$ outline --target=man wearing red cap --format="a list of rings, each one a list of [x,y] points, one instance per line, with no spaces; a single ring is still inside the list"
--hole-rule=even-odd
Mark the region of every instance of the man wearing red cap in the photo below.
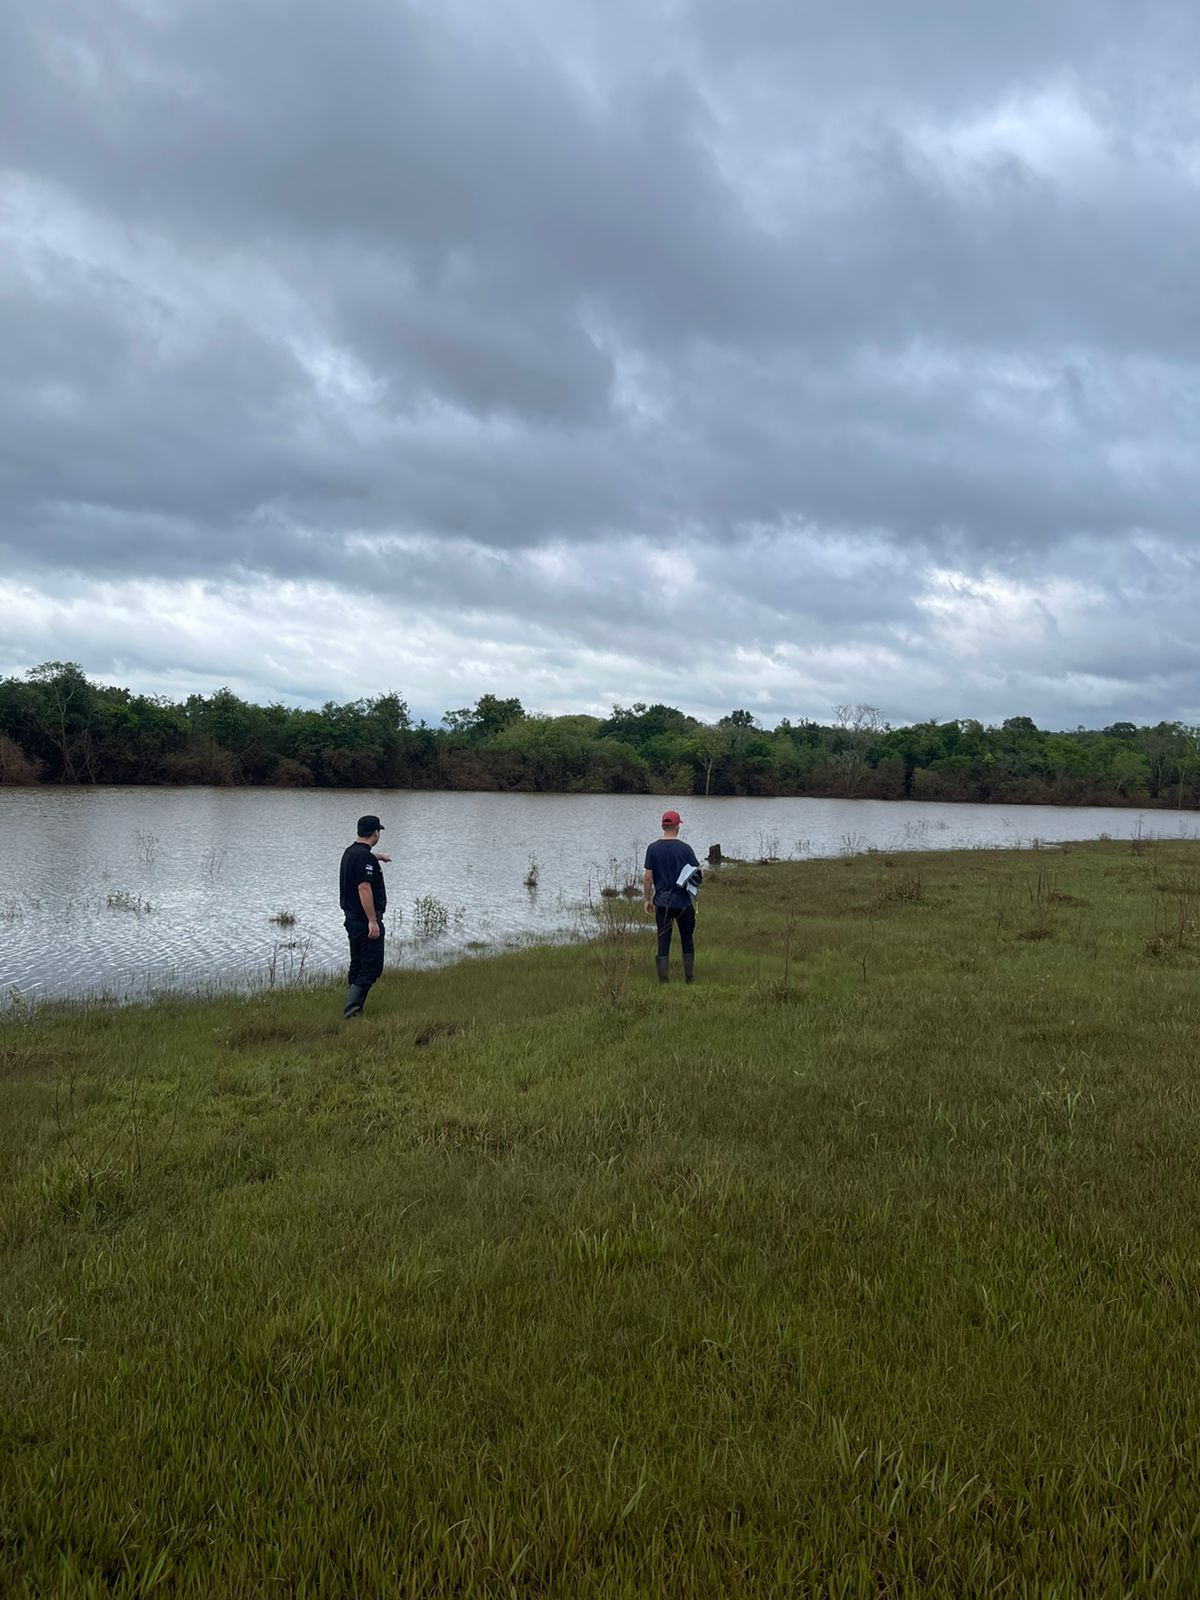
[[[644,864],[644,906],[646,914],[655,913],[658,931],[657,970],[659,983],[667,983],[669,976],[669,955],[673,924],[679,928],[685,982],[692,983],[694,979],[694,932],[696,915],[689,884],[698,887],[702,877],[698,861],[692,847],[678,838],[681,818],[675,810],[667,810],[661,817],[663,836],[648,846]]]

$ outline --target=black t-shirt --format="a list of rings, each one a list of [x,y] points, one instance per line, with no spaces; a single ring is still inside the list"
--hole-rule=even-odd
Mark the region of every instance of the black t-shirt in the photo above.
[[[685,886],[679,886],[677,880],[685,864],[699,869],[698,860],[691,846],[680,839],[661,838],[648,845],[644,865],[654,876],[654,905],[681,909],[692,904],[692,898]]]
[[[342,855],[340,869],[340,904],[345,915],[349,917],[365,918],[358,890],[363,882],[371,885],[377,918],[382,915],[387,905],[382,864],[374,857],[369,846],[356,841],[347,847]]]

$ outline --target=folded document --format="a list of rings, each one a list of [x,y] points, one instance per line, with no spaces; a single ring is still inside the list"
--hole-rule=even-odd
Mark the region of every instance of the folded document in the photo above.
[[[686,887],[692,896],[697,895],[699,886],[695,879],[700,870],[697,866],[686,864],[681,870],[676,882],[676,887]]]

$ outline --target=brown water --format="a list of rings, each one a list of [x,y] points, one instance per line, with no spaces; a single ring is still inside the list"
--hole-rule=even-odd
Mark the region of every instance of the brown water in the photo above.
[[[0,1007],[13,998],[103,994],[134,1000],[165,990],[239,987],[289,981],[342,967],[346,948],[337,901],[337,864],[360,812],[376,811],[387,825],[390,962],[428,962],[525,939],[561,937],[580,925],[579,908],[601,879],[636,877],[662,808],[675,803],[684,815],[683,833],[702,857],[712,842],[731,855],[828,856],[852,851],[1007,846],[1141,832],[1173,837],[1200,835],[1199,813],[832,800],[229,789],[0,787]],[[420,938],[418,898],[435,897],[448,911],[445,931]],[[536,891],[523,887],[532,855],[541,867]],[[280,911],[296,917],[286,928],[270,921]]]

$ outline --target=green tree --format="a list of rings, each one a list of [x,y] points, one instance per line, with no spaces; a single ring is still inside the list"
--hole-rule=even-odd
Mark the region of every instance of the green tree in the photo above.
[[[474,707],[447,711],[442,719],[449,732],[462,736],[478,744],[488,744],[511,725],[525,718],[527,714],[518,698],[503,699],[491,694],[483,694]]]
[[[597,738],[590,744],[587,774],[589,789],[599,792],[626,793],[647,793],[651,786],[651,777],[648,767],[632,746],[612,738]]]
[[[1108,776],[1116,793],[1125,798],[1147,790],[1150,779],[1150,764],[1145,756],[1131,749],[1121,749],[1114,754],[1108,766]]]
[[[1179,748],[1177,758],[1177,776],[1178,780],[1177,805],[1182,810],[1185,779],[1200,768],[1200,725],[1188,725],[1178,722]]]
[[[666,735],[686,735],[699,726],[696,720],[676,708],[660,703],[648,705],[638,701],[629,710],[618,705],[613,707],[613,715],[598,728],[598,736],[617,738],[644,754],[647,746]]]
[[[520,786],[538,790],[556,791],[577,787],[588,766],[587,741],[572,724],[573,718],[557,719],[539,715],[523,715],[520,719],[512,719],[492,741],[491,750],[497,754],[507,753],[518,758]]]
[[[703,793],[706,797],[711,793],[714,774],[718,772],[721,764],[728,761],[733,745],[728,727],[719,724],[715,726],[702,725],[685,743],[684,751],[696,771],[698,781],[703,780]]]

